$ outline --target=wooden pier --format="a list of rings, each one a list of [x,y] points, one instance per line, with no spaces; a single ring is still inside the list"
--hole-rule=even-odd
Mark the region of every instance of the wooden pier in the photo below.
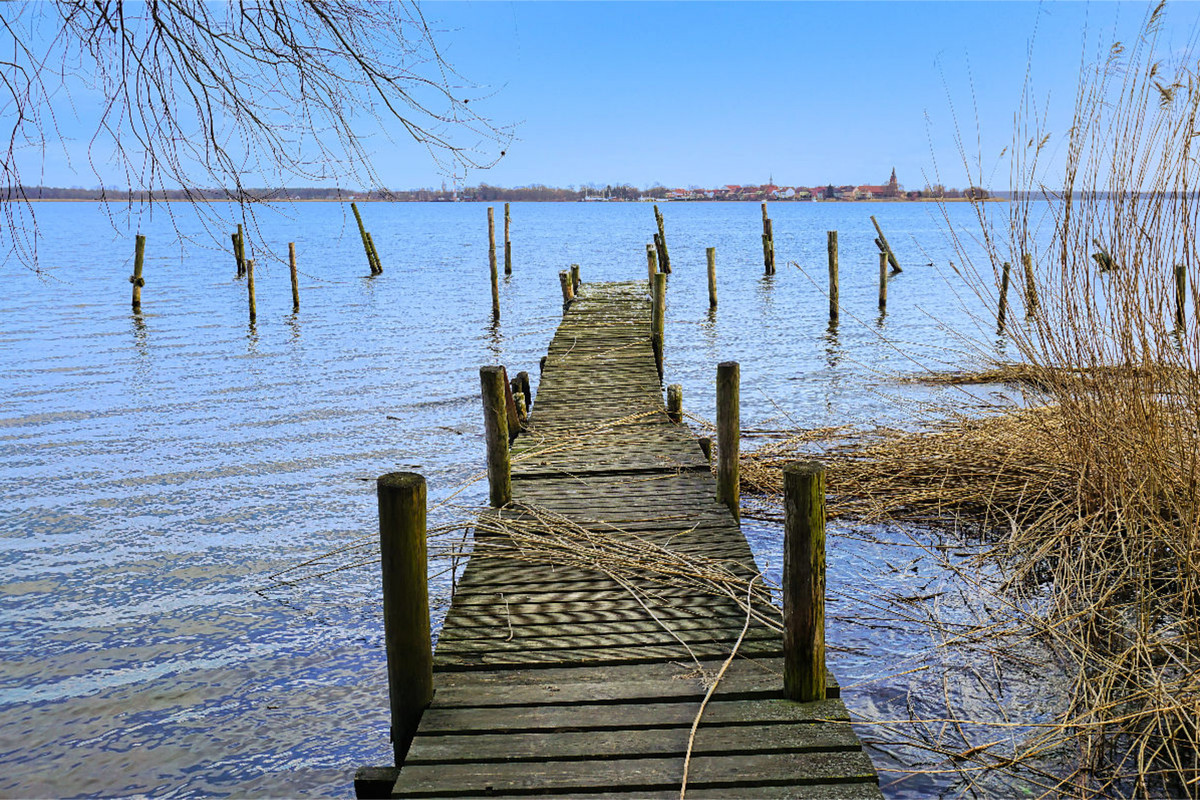
[[[778,630],[748,617],[741,601],[686,586],[639,581],[635,576],[514,558],[472,557],[458,584],[433,656],[433,702],[424,712],[399,774],[375,773],[395,797],[601,796],[679,797],[690,742],[686,797],[878,798],[877,775],[854,732],[832,676],[826,678],[826,699],[803,703],[784,700],[783,641]],[[582,284],[550,345],[528,426],[512,443],[512,505],[489,513],[515,518],[533,506],[607,536],[622,537],[733,565],[748,578],[758,571],[735,516],[718,499],[708,460],[688,426],[668,419],[650,333],[650,305],[646,283]],[[713,691],[692,734],[702,701],[736,644],[736,654]]]

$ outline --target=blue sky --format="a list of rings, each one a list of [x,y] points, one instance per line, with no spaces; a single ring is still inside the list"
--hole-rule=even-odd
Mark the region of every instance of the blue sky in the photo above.
[[[882,183],[894,166],[906,187],[920,188],[936,169],[946,186],[969,183],[956,144],[955,120],[974,160],[976,133],[980,134],[984,184],[1007,189],[1009,173],[997,157],[1010,140],[1028,65],[1035,97],[1049,109],[1048,129],[1060,136],[1068,125],[1082,60],[1094,58],[1099,45],[1133,36],[1149,8],[1146,4],[1102,2],[462,2],[426,2],[423,13],[437,31],[443,55],[486,96],[472,106],[500,125],[516,125],[516,140],[496,167],[467,174],[467,183],[574,185],[616,183],[677,186],[775,182],[781,184]],[[393,146],[381,140],[374,157],[384,182],[392,188],[439,186],[444,179],[422,148],[397,137]],[[1164,44],[1179,53],[1195,35],[1200,4],[1179,3],[1169,8]],[[91,185],[91,176],[71,177],[54,161],[45,183]]]

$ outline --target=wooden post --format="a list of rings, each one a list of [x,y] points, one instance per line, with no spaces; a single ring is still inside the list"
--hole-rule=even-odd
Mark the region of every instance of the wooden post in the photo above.
[[[682,405],[682,386],[679,384],[672,384],[667,387],[667,405],[666,410],[668,418],[673,422],[681,423],[683,418]]]
[[[141,306],[141,290],[144,285],[143,271],[146,236],[138,234],[135,241],[135,257],[133,273],[130,278],[132,286],[132,307],[133,311],[139,311]]]
[[[524,398],[527,414],[532,411],[533,397],[531,390],[531,384],[528,371],[519,371],[515,379]]]
[[[872,215],[870,218],[879,235],[879,241],[886,253],[893,271],[897,273],[901,272],[902,270],[876,218]]]
[[[1026,315],[1029,316],[1036,314],[1039,305],[1039,301],[1036,286],[1036,282],[1034,274],[1031,254],[1027,253],[1023,255],[1023,265],[1025,274],[1026,290]]]
[[[571,281],[573,293],[577,293],[581,283],[581,279],[580,264],[572,264],[570,268]]]
[[[300,303],[298,287],[297,270],[295,243],[289,243],[289,254],[290,272],[293,303],[293,313],[297,313],[300,308]]]
[[[649,283],[652,290],[655,278],[654,277],[657,272],[657,263],[655,246],[647,243],[646,247],[648,266]]]
[[[236,260],[237,258],[237,277],[243,277],[246,273],[246,265],[245,267],[246,256],[244,242],[243,228],[242,224],[238,224],[237,229]]]
[[[427,582],[426,515],[426,481],[421,475],[409,472],[383,474],[377,481],[385,637],[391,717],[391,735],[396,766],[402,765],[424,710],[433,699],[433,664]]]
[[[886,254],[882,252],[879,255],[879,296],[878,301],[880,311],[886,311],[887,301],[887,261]]]
[[[785,521],[783,568],[784,670],[784,694],[789,699],[805,703],[825,699],[825,619],[824,610],[826,577],[825,550],[825,471],[820,461],[791,462],[784,467]]]
[[[831,322],[836,322],[839,317],[839,290],[838,267],[838,231],[827,231],[828,270],[829,276],[829,318]]]
[[[653,287],[653,298],[651,322],[651,338],[660,380],[663,376],[664,354],[665,319],[665,300],[667,281],[667,277],[665,273],[660,272],[655,275]]]
[[[712,457],[712,441],[711,437],[700,437],[698,440],[701,450],[706,459],[711,465]]]
[[[253,324],[256,320],[256,305],[254,275],[254,259],[246,259],[245,264],[247,281],[249,308],[249,322]]]
[[[493,320],[500,320],[500,310],[497,265],[495,246],[494,208],[489,206],[487,211],[489,246],[489,262],[491,283]]]
[[[569,271],[564,270],[559,272],[560,285],[563,298],[564,312],[575,296]]]
[[[1187,289],[1187,285],[1186,266],[1181,263],[1174,266],[1175,289],[1176,310],[1175,315],[1176,329],[1181,332],[1184,328],[1186,319],[1185,314],[1185,309]]]
[[[504,270],[506,275],[512,275],[511,243],[510,238],[510,203],[506,202],[504,206]]]
[[[656,232],[653,237],[659,267],[659,271],[665,274],[669,271],[663,266],[667,263],[664,251],[664,245],[662,236]]]
[[[502,375],[505,397],[505,405],[509,438],[510,443],[516,437],[521,428],[521,418],[516,401],[516,393],[513,383],[508,378],[506,367],[501,366]]]
[[[710,308],[716,308],[718,303],[717,297],[716,278],[715,247],[706,248],[707,264],[708,288]]]
[[[503,366],[485,366],[480,368],[481,392],[484,411],[485,433],[487,449],[487,468],[489,483],[489,498],[491,506],[499,508],[511,502],[512,497],[509,446],[508,413],[506,395],[507,386]]]
[[[765,232],[765,224],[768,220],[767,202],[762,200],[761,204],[761,208],[762,220],[764,224],[764,234]]]
[[[997,318],[998,332],[1003,332],[1005,326],[1007,309],[1007,297],[1010,280],[1010,275],[1011,267],[1009,262],[1004,262],[1002,268],[1002,273]]]
[[[740,520],[739,446],[740,434],[740,411],[739,394],[740,370],[738,362],[723,362],[718,365],[716,386],[717,408],[718,461],[717,484],[717,499],[728,507],[735,519]]]
[[[775,262],[775,255],[773,237],[773,224],[772,220],[768,219],[765,224],[766,228],[766,261],[767,273],[772,275],[776,273]]]
[[[372,249],[362,219],[355,202],[351,202],[352,211],[355,217],[364,249],[368,262],[369,269],[371,274],[375,274],[376,270],[376,266],[372,253]]]
[[[654,208],[660,243],[660,261],[662,273],[671,274],[671,270],[665,235],[664,221],[656,203]]]
[[[366,231],[366,237],[369,248],[369,259],[372,265],[371,272],[375,275],[382,274],[382,267],[378,252],[374,244],[372,234]]]
[[[240,243],[237,232],[232,232],[231,235],[232,248],[235,259],[235,278],[240,278],[243,274]]]

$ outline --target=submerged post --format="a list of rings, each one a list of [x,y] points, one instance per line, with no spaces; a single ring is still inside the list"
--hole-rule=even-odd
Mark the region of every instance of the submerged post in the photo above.
[[[369,248],[369,259],[372,265],[371,270],[373,275],[381,275],[383,271],[378,252],[374,243],[372,234],[366,231],[366,237]]]
[[[510,238],[510,203],[506,202],[504,208],[504,270],[506,275],[512,275],[511,243]]]
[[[247,259],[245,263],[247,282],[249,310],[249,321],[252,325],[256,320],[256,305],[254,275],[254,259]]]
[[[1005,326],[1007,309],[1007,296],[1009,287],[1010,279],[1011,266],[1009,262],[1004,262],[1002,268],[1002,273],[997,318],[997,322],[998,332],[1003,332]]]
[[[660,380],[663,376],[664,356],[665,310],[665,301],[667,276],[664,272],[655,273],[653,285],[653,297],[651,321],[651,338]]]
[[[369,270],[372,275],[376,273],[376,267],[375,260],[372,254],[372,248],[362,219],[355,202],[351,202],[351,208],[356,220],[366,257],[367,257]]]
[[[663,217],[658,208],[656,203],[654,209],[658,231],[660,248],[660,261],[662,273],[670,274],[671,270],[665,235],[664,221]]]
[[[396,766],[403,763],[423,712],[433,699],[433,666],[427,582],[426,515],[426,481],[420,474],[396,471],[379,477],[377,483],[383,592],[383,605],[391,721],[391,735]]]
[[[740,403],[739,399],[740,369],[738,362],[722,362],[718,365],[716,385],[718,450],[717,499],[728,507],[736,520],[740,520],[740,487],[739,464],[740,426]]]
[[[679,384],[673,384],[668,386],[667,391],[667,405],[666,410],[668,418],[673,422],[680,423],[683,417],[682,406],[682,386]]]
[[[829,318],[831,322],[836,322],[839,317],[838,246],[838,234],[835,230],[827,232],[827,242],[829,285]]]
[[[889,262],[894,272],[901,272],[902,270],[876,218],[872,215],[870,218],[878,234],[878,238],[882,248],[886,253]]]
[[[293,313],[297,313],[300,308],[300,303],[298,287],[297,271],[295,242],[289,243],[289,257],[291,284],[293,301]]]
[[[485,366],[480,368],[481,394],[483,403],[489,486],[489,499],[491,506],[499,508],[509,503],[512,499],[507,396],[508,388],[504,368],[499,366]]]
[[[764,200],[761,205],[763,230],[762,239],[764,262],[764,274],[770,275],[775,273],[773,238],[773,229],[772,222],[768,216],[767,208],[767,204]]]
[[[237,231],[231,233],[231,241],[233,253],[235,257],[235,278],[239,278],[243,275],[242,265],[242,261],[240,253],[240,243]]]
[[[706,248],[707,264],[708,290],[709,296],[710,308],[716,308],[718,303],[717,297],[716,278],[715,247]]]
[[[143,271],[146,236],[138,234],[135,241],[135,257],[133,273],[130,279],[132,286],[132,308],[135,312],[140,310],[141,302],[141,290],[144,285]]]
[[[654,277],[657,272],[657,263],[655,246],[647,243],[646,248],[648,267],[649,282],[652,290],[654,283]]]
[[[1031,254],[1027,253],[1023,255],[1023,263],[1026,285],[1026,315],[1031,316],[1037,313],[1039,302],[1036,286]]]
[[[500,310],[497,265],[495,246],[494,208],[489,206],[487,211],[489,246],[489,261],[492,297],[492,311],[494,320],[500,320]]]
[[[820,461],[791,462],[784,467],[785,523],[783,569],[784,671],[784,694],[790,700],[805,702],[825,699],[825,616],[824,611],[826,578],[825,549],[825,472]]]
[[[887,261],[886,254],[882,252],[879,255],[879,292],[878,303],[880,311],[885,311],[887,304]]]

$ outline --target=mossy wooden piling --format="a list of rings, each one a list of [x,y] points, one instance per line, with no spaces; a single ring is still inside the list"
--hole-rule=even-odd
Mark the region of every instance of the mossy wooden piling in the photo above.
[[[510,234],[510,203],[506,202],[504,206],[504,267],[505,275],[511,275],[513,270],[512,267],[512,256]]]
[[[668,418],[673,422],[681,423],[683,418],[682,401],[682,384],[672,384],[667,387],[667,403],[666,410]]]
[[[372,242],[366,229],[359,211],[355,202],[351,202],[351,208],[357,224],[364,250],[368,263],[369,270],[371,275],[375,275],[382,271],[377,259]]]
[[[563,270],[559,272],[559,279],[563,302],[564,313],[575,296],[574,287],[569,271]]]
[[[377,481],[385,643],[387,656],[391,735],[395,764],[403,764],[424,711],[434,698],[433,661],[427,582],[426,509],[426,482],[422,476],[407,471],[382,475]]]
[[[135,242],[135,251],[133,273],[129,279],[132,286],[132,308],[135,312],[141,309],[141,291],[145,284],[143,276],[144,259],[146,240],[146,235],[137,234]]]
[[[657,258],[654,244],[647,244],[646,249],[648,269],[649,284],[652,290],[654,282],[654,276],[658,273],[657,264]]]
[[[372,275],[381,275],[383,271],[380,258],[374,242],[372,234],[368,231],[365,235],[369,249],[369,257],[372,264]]]
[[[241,254],[241,246],[238,231],[231,232],[231,245],[233,254],[235,258],[235,278],[241,278],[244,272]]]
[[[504,368],[499,366],[485,366],[480,368],[480,378],[487,460],[487,469],[489,485],[489,503],[498,509],[512,500],[510,451],[509,444],[508,408],[506,394],[509,388],[506,384]]]
[[[246,268],[245,264],[246,258],[245,243],[242,224],[237,225],[235,248],[235,255],[237,270],[236,276],[240,278],[245,276],[246,272]]]
[[[775,264],[772,222],[768,215],[767,206],[767,202],[761,203],[763,232],[762,239],[764,262],[764,270],[765,274],[770,275],[775,274]]]
[[[570,267],[570,272],[572,288],[573,293],[578,291],[581,281],[581,269],[579,264],[572,264]]]
[[[692,725],[699,715],[689,766],[688,796],[880,798],[877,776],[853,731],[835,679],[826,675],[826,700],[799,703],[784,697],[782,633],[747,614],[740,600],[681,582],[659,583],[639,573],[625,574],[556,562],[535,553],[483,555],[478,543],[459,580],[433,658],[434,699],[422,716],[401,770],[378,769],[380,794],[398,798],[516,796],[678,797]],[[594,535],[637,547],[665,546],[693,557],[717,561],[746,581],[760,573],[735,517],[715,498],[715,482],[697,440],[686,426],[669,421],[649,341],[650,304],[644,282],[584,285],[551,341],[528,428],[513,441],[512,505],[482,514],[536,527],[535,515],[553,515]],[[700,711],[715,674],[736,647],[737,654]],[[755,611],[775,618],[775,608],[756,604]],[[503,533],[488,533],[487,540],[504,542]]]
[[[290,241],[289,246],[289,261],[291,285],[293,304],[293,313],[299,312],[300,306],[297,272],[297,267],[295,243]]]
[[[830,322],[837,322],[839,318],[839,298],[838,231],[827,231],[827,238],[828,276],[829,318]]]
[[[716,270],[715,247],[706,248],[707,268],[708,290],[710,309],[714,309],[718,306],[718,301],[716,281]]]
[[[784,662],[784,693],[791,701],[808,702],[824,700],[826,696],[825,635],[825,470],[818,461],[792,462],[784,467],[785,521],[783,568]]]

